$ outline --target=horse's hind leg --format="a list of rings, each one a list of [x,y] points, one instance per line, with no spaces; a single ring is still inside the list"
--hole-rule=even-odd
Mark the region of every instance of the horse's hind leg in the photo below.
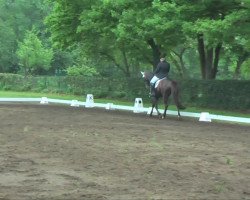
[[[167,94],[165,94],[163,98],[163,100],[165,107],[163,115],[163,118],[166,118],[166,114],[169,104],[168,106],[168,101],[169,95]]]
[[[162,116],[158,109],[158,104],[155,105],[155,106],[158,116],[161,117]]]
[[[178,119],[182,119],[181,118],[180,112],[178,107],[177,109],[178,115]]]
[[[155,106],[156,105],[152,104],[152,108],[150,113],[150,117],[152,117],[153,110]]]
[[[163,118],[166,118],[166,113],[168,108],[168,104],[165,104],[165,110],[164,108]]]
[[[154,97],[153,96],[151,100],[152,102],[152,108],[150,113],[150,117],[152,117],[153,111],[155,107],[159,116],[158,106],[157,103],[157,99]]]

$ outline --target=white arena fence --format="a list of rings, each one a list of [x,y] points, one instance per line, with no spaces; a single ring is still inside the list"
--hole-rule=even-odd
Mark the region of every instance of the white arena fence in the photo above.
[[[47,104],[51,103],[60,104],[64,104],[77,107],[81,107],[81,106],[89,108],[94,108],[92,107],[100,108],[104,108],[110,110],[119,110],[132,111],[135,113],[149,113],[151,109],[152,108],[147,108],[143,107],[142,99],[141,99],[141,103],[139,105],[137,100],[141,98],[136,98],[134,106],[114,105],[116,104],[110,103],[94,103],[93,95],[87,95],[86,101],[84,102],[76,100],[71,100],[53,99],[45,97],[37,98],[0,98],[0,102],[36,102],[42,104]],[[211,122],[211,120],[216,120],[232,122],[245,123],[250,124],[250,118],[227,116],[211,114],[207,113],[208,112],[203,113],[183,112],[181,110],[181,116],[188,117],[196,118],[200,121],[204,121]],[[167,110],[167,114],[169,115],[173,115],[177,116],[177,111]],[[163,109],[159,109],[160,112],[163,112]],[[152,113],[155,114],[155,111]]]

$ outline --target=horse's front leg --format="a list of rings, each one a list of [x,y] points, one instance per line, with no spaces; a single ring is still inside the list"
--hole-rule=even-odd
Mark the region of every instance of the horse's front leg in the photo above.
[[[152,108],[150,113],[150,117],[152,117],[153,111],[157,104],[157,101],[155,97],[152,97],[151,100],[152,104]]]

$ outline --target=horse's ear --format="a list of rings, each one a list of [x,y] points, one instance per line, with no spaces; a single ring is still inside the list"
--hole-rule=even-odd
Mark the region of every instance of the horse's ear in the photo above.
[[[141,71],[142,76],[144,79],[145,75],[144,72]]]

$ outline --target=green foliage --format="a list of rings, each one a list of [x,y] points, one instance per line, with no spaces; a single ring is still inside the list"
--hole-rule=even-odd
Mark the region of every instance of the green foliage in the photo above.
[[[45,70],[47,63],[36,63],[35,67],[25,67],[33,74],[51,74],[63,75],[63,71],[69,66],[85,66],[83,60],[87,58],[89,62],[86,66],[91,66],[104,77],[118,76],[135,77],[141,69],[150,69],[158,63],[160,53],[166,52],[171,65],[171,71],[177,77],[188,78],[200,78],[204,68],[208,79],[213,72],[218,79],[244,79],[249,78],[247,65],[250,48],[250,31],[249,27],[250,5],[249,0],[204,0],[200,1],[172,0],[165,1],[157,0],[144,1],[140,0],[34,0],[0,0],[0,72],[10,72],[17,73],[20,68],[16,52],[19,47],[17,41],[24,41],[25,33],[35,27],[38,33],[39,39],[47,49],[50,45],[50,39],[53,44],[54,55],[51,69]],[[203,49],[205,56],[201,56],[197,48],[197,35],[201,35],[204,43]],[[222,45],[219,54],[218,69],[214,67],[216,63],[214,57],[218,44]],[[26,64],[35,62],[25,58],[23,50],[22,57],[23,70],[26,62]],[[203,65],[199,66],[200,58],[204,58]],[[211,49],[210,59],[208,53]],[[46,16],[45,25],[43,21]]]
[[[0,74],[0,90],[24,91],[47,92],[80,95],[85,95],[91,93],[97,98],[107,98],[122,99],[132,101],[137,97],[141,97],[145,103],[151,102],[148,96],[148,89],[146,89],[143,80],[136,78],[119,78],[114,79],[98,77],[75,76],[59,77],[34,77],[9,74]],[[181,101],[186,107],[195,106],[207,108],[234,110],[244,110],[242,111],[250,110],[250,81],[216,81],[206,80],[208,81],[200,80],[184,80],[179,82],[180,94]],[[170,103],[173,103],[172,98],[170,98]]]
[[[180,0],[162,1],[158,0],[150,1],[133,0],[121,1],[108,0],[102,1],[90,1],[86,0],[80,1],[61,1],[57,0],[52,12],[47,18],[46,23],[51,31],[53,40],[55,44],[61,47],[66,47],[81,43],[84,44],[84,52],[90,58],[98,57],[102,61],[108,61],[114,70],[118,69],[128,77],[145,66],[155,65],[160,52],[167,52],[170,56],[170,51],[176,51],[177,48],[181,47],[181,49],[192,48],[194,52],[197,48],[196,40],[200,33],[204,42],[204,48],[205,54],[208,49],[215,51],[213,48],[226,44],[232,46],[235,42],[234,37],[238,36],[242,37],[249,34],[247,28],[249,23],[246,17],[249,13],[249,5],[246,0],[242,2],[235,0],[227,0],[217,1],[213,0],[199,1],[188,1]],[[190,72],[185,67],[185,62],[192,61],[192,55],[184,53],[179,56],[179,59],[172,57],[177,70],[174,71],[182,75]],[[217,72],[217,60],[212,64],[215,66],[208,66],[206,61],[207,55],[195,54],[195,59],[199,60],[199,56],[205,58],[201,68],[205,72],[212,74],[210,78],[215,77]],[[191,77],[197,70],[197,61],[191,63],[192,68]],[[213,60],[213,54],[210,59]]]
[[[250,58],[248,58],[248,60],[244,62],[244,63],[241,70],[242,76],[243,77],[246,79],[250,79]]]
[[[250,86],[249,81],[224,80],[209,81],[190,80],[180,81],[181,93],[182,93],[183,101],[191,105],[194,105],[202,107],[206,107],[209,105],[210,108],[214,108],[231,109],[229,110],[236,109],[250,109],[250,99],[249,92]]]
[[[0,0],[0,61],[0,72],[6,72],[17,73],[19,66],[17,56],[15,53],[18,47],[18,41],[22,41],[27,30],[31,30],[34,26],[38,31],[39,29],[39,34],[43,40],[46,40],[45,25],[44,27],[43,20],[44,16],[48,14],[49,10],[48,5],[44,0],[17,0],[13,1],[7,0]]]
[[[71,76],[80,76],[91,77],[99,74],[98,73],[95,69],[96,68],[85,66],[73,66],[66,69],[68,75]]]
[[[4,90],[13,90],[16,85],[17,87],[19,83],[23,78],[23,76],[19,75],[5,73],[5,74],[0,73],[0,88]]]
[[[153,8],[151,2],[143,2],[138,0],[136,1],[92,1],[89,5],[89,1],[84,1],[75,3],[71,1],[64,3],[57,1],[53,11],[46,21],[46,23],[52,33],[52,36],[54,43],[62,46],[70,46],[77,43],[82,42],[84,46],[84,50],[90,58],[97,57],[103,61],[107,61],[113,66],[114,70],[118,69],[126,75],[124,76],[130,76],[135,72],[139,72],[140,68],[147,64],[152,66],[153,62],[151,49],[148,45],[148,41],[153,37],[157,37],[157,45],[162,41],[175,41],[169,35],[169,33],[177,38],[175,30],[177,30],[176,23],[172,22],[169,20],[159,20],[164,14],[165,10],[161,11],[161,16],[157,15],[157,6]],[[156,16],[154,20],[152,20],[152,15],[154,11]],[[173,10],[170,4],[165,9]],[[154,25],[160,22],[163,22],[156,26]],[[72,19],[76,23],[72,24]],[[62,22],[65,26],[61,26]],[[168,34],[165,33],[169,30]],[[78,16],[80,12],[80,18]],[[153,34],[159,34],[156,36]]]
[[[16,40],[15,34],[13,28],[9,27],[5,21],[0,20],[0,61],[0,72],[8,72],[12,70],[13,70],[13,64],[17,61],[16,56],[17,55],[13,54],[13,47],[15,46]],[[12,65],[12,69],[11,67]]]
[[[54,49],[53,59],[51,65],[51,69],[50,67],[51,74],[60,75],[65,75],[65,70],[68,66],[72,66],[73,64],[73,59],[72,52],[59,50],[60,49]]]
[[[19,59],[20,63],[20,65],[24,70],[25,75],[30,74],[35,74],[35,71],[41,69],[47,70],[52,66],[50,65],[53,55],[52,49],[48,49],[44,48],[41,42],[34,32],[28,31],[25,36],[23,43],[19,43],[19,47],[17,51],[17,55]]]

